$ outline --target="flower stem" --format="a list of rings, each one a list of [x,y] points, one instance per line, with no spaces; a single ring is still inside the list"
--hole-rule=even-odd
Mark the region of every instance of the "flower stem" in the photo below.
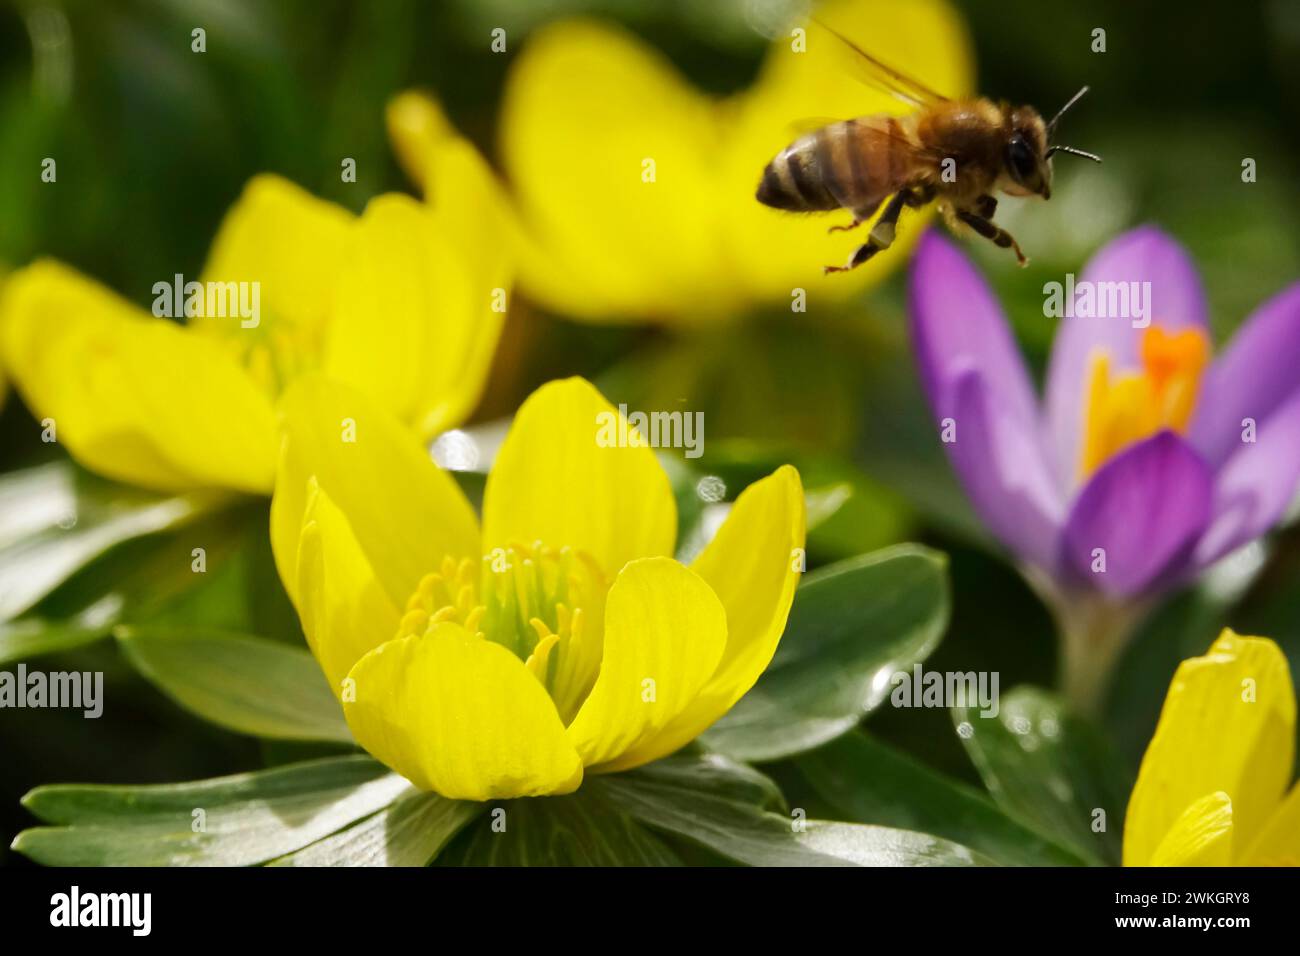
[[[1142,616],[1139,609],[1126,605],[1116,605],[1087,599],[1057,601],[1056,615],[1060,632],[1059,685],[1068,703],[1077,714],[1091,718],[1100,716],[1110,682],[1111,673]]]

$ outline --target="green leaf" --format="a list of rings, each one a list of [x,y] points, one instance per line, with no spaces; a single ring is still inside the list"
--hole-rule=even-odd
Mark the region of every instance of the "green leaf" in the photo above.
[[[579,791],[567,796],[513,800],[487,805],[488,811],[438,863],[469,866],[680,866],[680,859],[658,838],[586,785]]]
[[[689,750],[656,761],[635,771],[640,778],[677,790],[689,790],[747,804],[755,807],[785,810],[785,800],[774,780],[755,769],[719,753],[689,752]]]
[[[1126,802],[1133,782],[1095,727],[1068,712],[1055,696],[1027,685],[1002,696],[997,717],[981,717],[978,706],[953,708],[958,734],[992,797],[1008,814],[1076,850],[1091,862],[1118,863]],[[1096,810],[1104,810],[1104,832],[1093,832]]]
[[[27,617],[0,623],[0,666],[16,661],[28,659],[43,654],[65,651],[87,644],[107,636],[118,618],[122,601],[110,594],[74,618],[63,620],[53,620],[37,617]]]
[[[863,733],[849,733],[816,750],[796,758],[796,765],[818,794],[852,822],[878,824],[931,833],[964,845],[1004,865],[1053,866],[1085,864],[1085,858],[1011,818],[980,792],[935,771],[907,755],[877,741]]]
[[[746,799],[720,785],[726,778],[725,768],[714,766],[712,775],[702,771],[712,784],[705,787],[693,786],[680,766],[667,772],[653,764],[628,773],[591,777],[584,785],[639,822],[698,843],[729,859],[756,866],[978,866],[990,862],[964,847],[935,836],[892,828],[804,819],[797,809],[789,817],[768,811],[751,799]],[[696,758],[706,764],[710,757]]]
[[[890,675],[926,658],[938,643],[947,624],[950,603],[944,556],[916,545],[901,545],[832,565],[808,575],[797,592],[784,637],[767,671],[738,704],[701,737],[708,748],[746,760],[772,760],[809,750],[848,731],[888,696]]]
[[[486,809],[486,804],[453,800],[409,787],[391,805],[359,823],[296,852],[271,862],[275,866],[426,866],[460,830]]]
[[[104,481],[76,468],[69,462],[61,461],[0,476],[0,621],[7,621],[29,609],[78,570],[117,544],[179,525],[212,508],[222,498],[208,494],[163,496]]]
[[[251,865],[279,857],[309,845],[389,806],[410,784],[368,756],[358,755],[312,761],[275,769],[179,784],[138,786],[55,785],[36,788],[25,796],[22,803],[37,817],[56,826],[31,828],[19,834],[12,847],[39,863],[58,866],[102,866]]]
[[[128,660],[153,684],[183,707],[216,724],[243,734],[280,739],[354,742],[341,709],[315,660],[307,651],[260,638],[216,631],[151,628],[122,628],[117,637]]]

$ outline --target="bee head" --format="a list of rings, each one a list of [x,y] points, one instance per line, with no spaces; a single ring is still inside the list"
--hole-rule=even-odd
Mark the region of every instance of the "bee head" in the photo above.
[[[1046,125],[1036,110],[1026,106],[1011,110],[1007,118],[1008,134],[1002,156],[1005,192],[1023,196],[1038,195],[1045,199],[1050,198],[1052,177]]]

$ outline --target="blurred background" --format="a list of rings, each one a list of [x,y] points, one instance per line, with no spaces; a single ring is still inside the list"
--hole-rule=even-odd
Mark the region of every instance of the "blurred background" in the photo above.
[[[0,1],[0,275],[43,254],[59,257],[147,308],[158,276],[198,273],[221,216],[253,173],[272,170],[357,212],[378,192],[411,190],[389,150],[384,104],[401,89],[435,90],[456,124],[492,158],[499,99],[511,61],[540,23],[579,12],[618,20],[662,50],[696,86],[722,96],[751,82],[776,25],[806,6],[781,0],[118,0]],[[1029,0],[953,0],[969,28],[982,94],[1035,104],[1049,114],[1085,82],[1093,89],[1065,123],[1065,141],[1105,156],[1103,166],[1060,159],[1053,202],[1027,209],[1005,202],[998,216],[1034,258],[1027,271],[984,243],[968,246],[1000,294],[1032,366],[1041,373],[1055,327],[1042,313],[1042,284],[1081,267],[1092,251],[1123,228],[1154,221],[1187,245],[1202,270],[1219,343],[1260,302],[1300,276],[1300,4],[1292,0],[1194,0],[1162,5],[1103,0],[1051,6]],[[684,400],[706,413],[705,456],[678,477],[686,498],[706,475],[737,488],[779,460],[795,460],[810,486],[847,489],[852,495],[809,543],[814,564],[904,540],[922,540],[951,554],[955,619],[930,668],[1000,670],[1002,687],[1054,681],[1056,644],[1047,611],[984,539],[951,477],[914,380],[903,332],[904,269],[887,280],[835,314],[771,312],[745,323],[698,332],[576,324],[518,301],[477,421],[505,417],[534,386],[556,376],[581,373],[598,381],[612,401],[663,409]],[[228,734],[187,715],[135,675],[107,642],[48,659],[47,668],[105,670],[110,704],[97,722],[59,711],[0,711],[0,859],[15,864],[7,842],[29,819],[17,801],[34,784],[62,781],[135,782],[182,780],[247,769],[304,753]],[[1300,664],[1300,529],[1293,524],[1250,560],[1173,599],[1150,620],[1122,667],[1105,719],[1118,749],[1136,767],[1176,661],[1204,650],[1222,623],[1275,637]],[[83,572],[149,592],[158,614],[219,624],[236,613],[292,622],[264,549],[244,541],[228,571],[245,606],[233,611],[227,592],[175,594],[126,548]],[[871,730],[954,776],[976,780],[942,712],[886,712],[870,717]],[[12,392],[0,415],[0,471],[58,458]],[[76,604],[76,579],[52,597],[51,614]],[[41,160],[58,156],[58,189],[40,182]],[[489,54],[490,32],[506,28],[508,52]],[[190,30],[207,30],[207,53],[190,53]],[[339,161],[357,160],[357,183],[340,182]],[[1257,182],[1241,181],[1244,158],[1256,160]],[[1091,51],[1097,28],[1106,32],[1106,53]]]

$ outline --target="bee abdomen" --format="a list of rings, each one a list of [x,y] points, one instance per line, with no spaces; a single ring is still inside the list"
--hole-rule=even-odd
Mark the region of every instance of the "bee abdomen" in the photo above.
[[[784,210],[802,212],[834,210],[841,205],[828,188],[820,159],[817,139],[821,130],[797,141],[778,154],[765,169],[755,197],[765,205]]]

